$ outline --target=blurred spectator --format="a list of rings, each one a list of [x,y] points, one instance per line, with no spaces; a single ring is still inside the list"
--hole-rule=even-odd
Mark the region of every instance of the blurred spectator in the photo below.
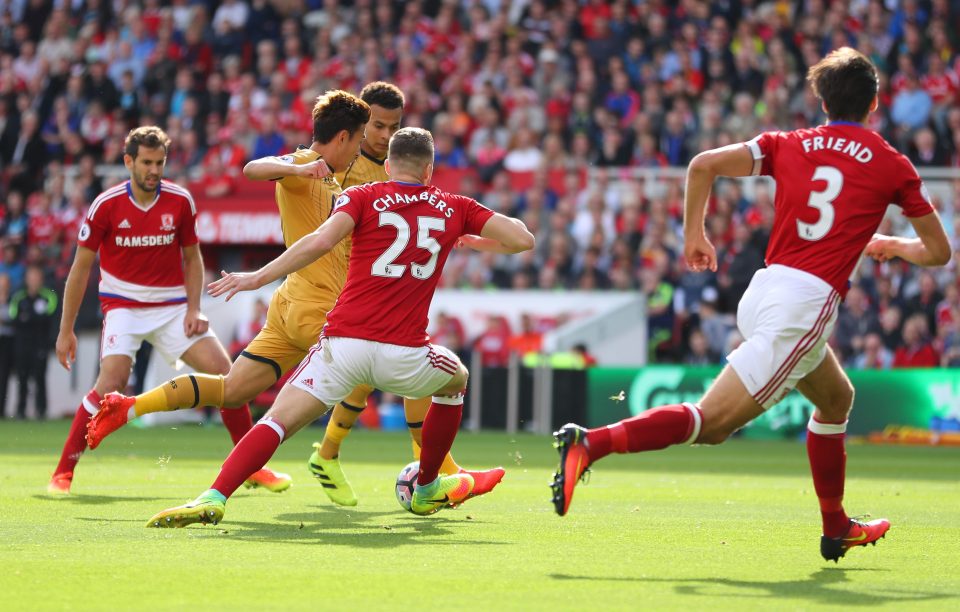
[[[10,190],[18,190],[24,193],[30,193],[39,186],[40,175],[43,165],[46,161],[46,148],[41,136],[39,118],[35,111],[27,111],[22,114],[19,131],[16,138],[11,147],[6,147],[0,152]]]
[[[863,352],[857,355],[852,364],[854,368],[861,369],[888,369],[892,367],[893,363],[893,354],[885,347],[879,334],[875,332],[870,332],[863,337]]]
[[[26,418],[28,388],[33,387],[35,412],[38,419],[44,419],[47,411],[47,394],[46,379],[47,361],[51,346],[54,317],[58,307],[58,299],[55,293],[44,286],[44,272],[40,266],[30,266],[26,272],[25,288],[15,293],[11,298],[9,310],[15,333],[15,341],[18,369],[18,388],[17,417],[22,419]]]
[[[277,156],[283,153],[285,148],[285,143],[283,137],[276,128],[276,122],[272,115],[263,115],[250,157],[256,159],[269,156]]]
[[[5,273],[0,273],[0,418],[6,418],[6,410],[8,386],[14,367],[17,362],[15,344],[15,332],[10,312],[10,307],[12,290],[9,277]]]
[[[937,367],[940,363],[940,356],[930,342],[927,318],[922,314],[915,314],[907,319],[903,326],[903,343],[894,353],[893,368]]]
[[[927,330],[936,329],[938,307],[943,299],[943,294],[939,291],[936,279],[930,271],[925,270],[920,273],[919,282],[919,293],[905,303],[905,316],[908,317],[920,313],[926,318]]]
[[[487,320],[486,328],[476,339],[473,344],[473,351],[478,352],[483,367],[504,367],[508,365],[510,352],[509,345],[510,331],[505,319],[498,315],[490,315]]]
[[[891,109],[891,117],[895,124],[908,131],[916,130],[925,125],[929,119],[932,108],[932,101],[930,95],[921,88],[916,75],[912,74],[905,75],[902,89],[894,96]]]
[[[22,193],[18,191],[10,191],[7,197],[7,202],[5,214],[0,225],[0,237],[5,245],[11,245],[16,248],[18,254],[22,253],[26,243],[29,227],[29,218],[24,209],[25,208]]]
[[[587,346],[582,343],[577,343],[571,349],[571,351],[579,356],[582,362],[584,368],[589,368],[597,365],[597,359],[589,351]]]
[[[877,334],[880,330],[879,320],[875,313],[871,311],[867,295],[859,286],[852,286],[849,290],[841,308],[835,327],[835,338],[841,363],[847,363],[864,350],[865,337],[869,334]]]
[[[884,346],[889,350],[893,351],[899,348],[903,341],[903,337],[901,333],[901,325],[903,321],[902,312],[900,308],[896,306],[891,306],[882,312],[880,317],[881,329],[881,336]]]
[[[706,286],[703,291],[699,304],[699,326],[707,341],[710,353],[717,356],[725,356],[728,339],[735,326],[735,322],[732,315],[723,315],[718,312],[719,293],[713,286]]]
[[[510,349],[521,357],[529,353],[539,353],[542,347],[543,337],[541,332],[537,329],[532,315],[524,312],[521,316],[521,328],[519,333],[513,335],[509,338],[508,345]]]
[[[699,329],[694,329],[690,334],[688,342],[688,348],[684,362],[685,364],[702,366],[711,365],[718,363],[720,357],[711,351],[709,343],[704,333]]]

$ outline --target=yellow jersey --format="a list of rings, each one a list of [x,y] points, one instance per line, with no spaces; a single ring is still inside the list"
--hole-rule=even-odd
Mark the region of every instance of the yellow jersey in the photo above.
[[[303,236],[311,233],[330,217],[336,200],[342,192],[340,185],[333,175],[322,179],[311,179],[295,176],[286,176],[276,181],[275,196],[280,215],[284,242],[288,248]],[[287,276],[279,291],[292,302],[303,301],[323,303],[328,311],[333,305],[343,288],[346,279],[351,243],[349,236],[324,256],[298,271]],[[308,148],[302,148],[282,158],[298,165],[310,163],[320,158],[318,153]]]
[[[384,160],[379,160],[372,156],[370,156],[361,149],[359,156],[353,162],[343,173],[335,175],[343,189],[358,185],[375,182],[387,181],[389,177],[385,171]]]

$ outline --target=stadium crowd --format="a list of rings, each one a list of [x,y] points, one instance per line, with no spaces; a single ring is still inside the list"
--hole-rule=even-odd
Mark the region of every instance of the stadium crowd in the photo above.
[[[87,206],[106,185],[97,168],[122,162],[122,138],[133,125],[159,124],[173,137],[166,176],[192,186],[199,203],[243,189],[239,171],[248,159],[289,151],[307,138],[312,100],[329,88],[357,91],[367,82],[382,79],[396,83],[406,94],[405,124],[427,127],[435,133],[438,169],[458,176],[461,189],[496,210],[521,216],[538,237],[538,249],[515,259],[456,252],[444,280],[445,286],[642,291],[649,307],[652,358],[715,364],[738,342],[732,313],[753,272],[761,265],[773,215],[771,184],[723,182],[714,193],[708,228],[721,256],[718,274],[689,274],[681,262],[682,173],[666,169],[684,166],[699,150],[751,138],[761,131],[816,125],[825,117],[804,80],[806,68],[831,49],[850,44],[863,51],[880,67],[881,106],[869,123],[920,166],[960,166],[960,56],[955,52],[960,15],[955,2],[881,1],[825,2],[564,0],[542,1],[216,0],[10,0],[0,4],[0,194],[3,200],[1,277],[8,277],[11,295],[22,287],[26,267],[46,269],[46,285],[60,289],[72,257],[77,229]],[[863,264],[842,310],[833,341],[847,365],[858,367],[960,365],[960,299],[956,266],[928,274],[899,263]],[[960,196],[960,180],[934,193],[952,238],[957,239],[952,211]]]

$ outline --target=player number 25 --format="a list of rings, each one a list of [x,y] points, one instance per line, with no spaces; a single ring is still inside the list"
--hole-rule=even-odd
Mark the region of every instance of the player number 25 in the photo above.
[[[810,241],[816,241],[822,239],[831,229],[835,219],[835,210],[832,203],[837,197],[842,189],[844,178],[842,174],[837,168],[829,166],[820,166],[815,169],[812,181],[825,181],[826,185],[825,189],[821,191],[811,191],[807,205],[816,209],[820,212],[820,219],[815,223],[807,223],[797,220],[797,227],[800,238]]]
[[[371,272],[374,276],[394,278],[400,278],[406,270],[407,265],[393,263],[403,252],[407,248],[411,235],[411,229],[407,222],[401,215],[391,212],[381,212],[379,216],[379,226],[383,227],[388,225],[396,228],[397,234],[396,239],[372,265]],[[411,274],[414,278],[423,280],[431,277],[436,270],[437,262],[441,247],[437,241],[430,236],[430,231],[445,231],[445,218],[427,217],[417,217],[417,247],[432,253],[430,259],[424,264],[410,264]]]

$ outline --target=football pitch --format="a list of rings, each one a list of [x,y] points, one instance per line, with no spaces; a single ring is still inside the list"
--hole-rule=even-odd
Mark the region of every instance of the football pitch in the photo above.
[[[69,423],[0,423],[0,608],[7,610],[68,609],[515,609],[520,610],[697,609],[805,609],[839,607],[942,610],[960,608],[960,449],[849,446],[846,506],[852,513],[867,512],[892,520],[892,531],[875,547],[853,549],[837,566],[819,557],[819,516],[802,443],[733,441],[719,447],[677,448],[652,454],[610,457],[597,465],[589,485],[579,487],[568,517],[554,515],[547,484],[557,459],[548,437],[461,433],[454,450],[458,461],[473,468],[503,464],[508,474],[494,493],[427,518],[404,513],[394,498],[393,479],[410,458],[406,434],[357,431],[343,445],[343,464],[361,500],[356,508],[333,507],[305,469],[311,441],[322,436],[322,428],[307,429],[285,443],[269,466],[294,475],[294,486],[284,494],[242,490],[229,502],[223,524],[174,530],[146,529],[145,522],[156,511],[188,500],[209,486],[230,446],[223,428],[186,425],[120,431],[81,460],[70,498],[51,498],[44,492]]]

